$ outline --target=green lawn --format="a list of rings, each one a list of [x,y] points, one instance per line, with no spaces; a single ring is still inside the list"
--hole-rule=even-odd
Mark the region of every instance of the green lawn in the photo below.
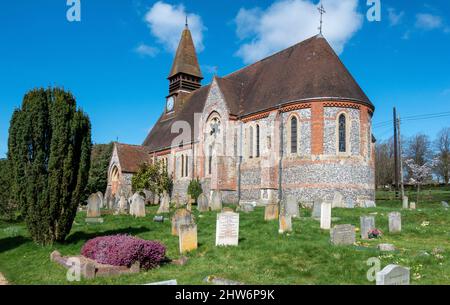
[[[365,262],[372,257],[378,257],[381,261],[381,267],[393,263],[411,267],[411,284],[450,284],[450,210],[446,211],[441,207],[441,200],[450,201],[450,191],[424,191],[424,198],[415,211],[402,211],[402,234],[388,234],[387,213],[401,209],[401,201],[390,201],[388,193],[378,193],[377,208],[367,209],[333,209],[332,216],[340,218],[333,225],[350,223],[359,227],[359,216],[376,212],[376,226],[385,232],[382,239],[361,242],[357,233],[357,245],[336,247],[329,244],[329,232],[320,230],[318,222],[310,218],[311,210],[301,209],[302,218],[293,221],[294,232],[285,236],[278,234],[278,221],[264,222],[264,208],[258,208],[250,214],[240,213],[240,238],[238,247],[215,247],[215,213],[211,212],[197,215],[199,248],[189,254],[189,261],[185,266],[167,265],[139,274],[91,280],[82,280],[80,284],[140,284],[177,278],[179,284],[201,284],[206,276],[213,275],[250,284],[374,284],[367,280],[366,274],[370,266]],[[170,221],[155,224],[152,220],[157,208],[150,207],[146,218],[136,219],[129,216],[104,215],[104,224],[85,225],[83,213],[79,213],[66,243],[45,247],[37,246],[30,240],[23,223],[14,224],[0,223],[0,270],[11,284],[70,284],[65,278],[66,270],[49,259],[50,254],[55,248],[64,255],[77,255],[85,241],[96,236],[121,233],[128,233],[145,239],[162,241],[168,247],[167,256],[173,259],[178,258],[178,238],[170,235]],[[399,250],[393,253],[382,253],[375,248],[378,243],[393,243]],[[441,248],[445,251],[438,255],[432,251],[436,248]]]

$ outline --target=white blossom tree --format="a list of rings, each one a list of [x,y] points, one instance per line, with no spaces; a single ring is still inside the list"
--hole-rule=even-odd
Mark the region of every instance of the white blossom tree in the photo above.
[[[408,167],[411,174],[410,181],[410,183],[416,185],[417,189],[417,198],[416,200],[418,204],[419,198],[420,188],[423,183],[424,183],[432,177],[432,171],[436,164],[437,160],[433,160],[422,165],[417,164],[413,159],[409,159],[405,161],[406,166]]]

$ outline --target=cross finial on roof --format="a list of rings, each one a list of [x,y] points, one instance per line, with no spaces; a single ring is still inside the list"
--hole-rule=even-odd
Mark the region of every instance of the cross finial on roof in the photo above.
[[[185,27],[188,28],[188,16],[186,15],[185,23]]]
[[[317,8],[320,14],[320,25],[318,29],[319,29],[319,33],[322,34],[323,22],[323,14],[327,13],[326,12],[323,6],[323,4],[321,1],[320,5],[321,6]]]

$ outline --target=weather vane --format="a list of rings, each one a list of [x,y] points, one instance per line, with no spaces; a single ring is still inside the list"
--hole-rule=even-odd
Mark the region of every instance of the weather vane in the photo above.
[[[323,6],[323,4],[321,1],[320,5],[321,3],[320,7],[317,8],[320,14],[320,25],[318,29],[319,29],[320,34],[322,34],[323,20],[323,14],[326,13],[326,12]]]

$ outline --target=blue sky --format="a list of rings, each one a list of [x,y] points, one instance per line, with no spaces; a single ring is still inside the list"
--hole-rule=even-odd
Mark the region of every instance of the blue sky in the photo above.
[[[124,143],[140,144],[163,110],[168,88],[167,76],[172,62],[174,48],[184,25],[183,16],[187,14],[199,53],[199,61],[207,84],[211,79],[215,65],[219,75],[225,75],[267,55],[317,33],[319,15],[315,9],[319,0],[286,0],[274,1],[254,0],[178,1],[120,0],[106,1],[81,0],[81,22],[68,22],[66,0],[16,0],[1,2],[0,7],[0,157],[6,156],[9,121],[14,109],[20,106],[25,91],[36,87],[61,86],[73,92],[81,108],[88,113],[92,122],[94,143],[103,143],[118,139]],[[395,104],[401,116],[450,112],[450,1],[381,0],[381,21],[369,22],[366,16],[368,7],[365,0],[325,0],[324,34],[376,107],[374,124],[392,120],[392,108]],[[434,137],[441,128],[450,125],[450,115],[427,120],[406,121],[401,130],[406,135],[422,132]],[[375,136],[379,139],[390,137],[390,125],[373,129]]]

